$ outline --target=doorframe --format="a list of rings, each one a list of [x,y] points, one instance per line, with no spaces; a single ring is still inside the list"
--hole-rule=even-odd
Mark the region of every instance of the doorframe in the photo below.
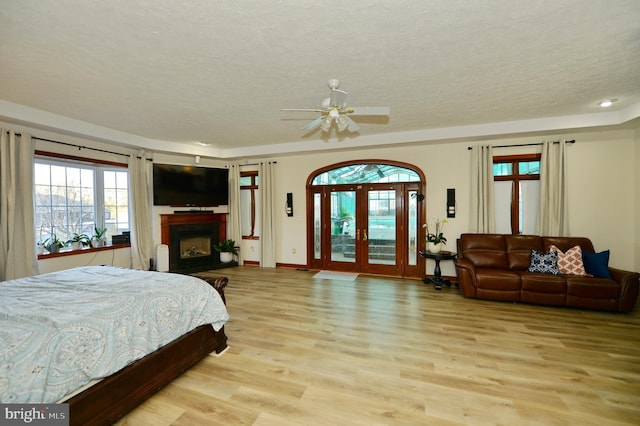
[[[320,259],[314,259],[314,194],[320,193],[322,197],[326,197],[326,189],[333,185],[312,185],[313,180],[320,174],[341,167],[360,164],[380,164],[400,167],[411,170],[419,176],[420,181],[407,182],[418,186],[418,193],[422,195],[417,201],[418,239],[417,246],[418,250],[423,249],[424,234],[423,227],[426,219],[426,180],[425,175],[420,168],[412,164],[398,161],[377,159],[355,159],[331,164],[315,170],[309,174],[306,184],[306,213],[307,259],[307,267],[313,269],[323,269],[325,252],[323,248],[327,246],[323,240],[325,233],[321,231],[321,240],[320,245],[322,255]],[[405,276],[419,278],[424,275],[425,267],[425,260],[416,253],[416,266],[408,265],[407,259],[402,259],[402,265],[399,276]],[[409,203],[403,202],[399,204],[402,210],[396,213],[403,216],[405,223],[409,214],[406,208]],[[404,202],[408,195],[408,191],[404,191],[401,198]],[[406,249],[401,249],[399,253],[406,254]],[[353,183],[353,185],[365,185],[365,183]],[[405,227],[405,237],[409,230]],[[328,202],[323,199],[323,203]]]

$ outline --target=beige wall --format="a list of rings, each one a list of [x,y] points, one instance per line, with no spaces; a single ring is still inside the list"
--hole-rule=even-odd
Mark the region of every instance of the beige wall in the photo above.
[[[638,248],[639,225],[638,176],[637,167],[640,149],[638,137],[633,130],[576,132],[569,135],[556,135],[486,140],[481,144],[507,145],[539,142],[543,140],[576,139],[576,143],[569,147],[570,235],[590,237],[597,251],[611,249],[611,266],[640,271]],[[306,256],[305,223],[305,184],[308,176],[316,169],[337,162],[360,159],[389,159],[411,163],[422,169],[427,179],[427,218],[444,217],[446,212],[446,188],[456,188],[457,215],[446,224],[445,234],[449,240],[448,249],[455,250],[455,238],[468,230],[469,212],[470,153],[466,147],[479,142],[465,143],[417,144],[405,147],[377,148],[364,151],[345,151],[291,156],[278,159],[278,184],[277,199],[284,201],[286,192],[294,193],[294,218],[285,217],[284,208],[275,215],[278,219],[277,260],[282,263],[306,264]],[[539,152],[539,147],[496,148],[495,155],[535,152]],[[443,275],[454,275],[455,271],[450,261],[442,264]],[[433,265],[427,264],[427,270],[432,271]]]
[[[640,128],[628,130],[596,130],[554,135],[496,139],[473,142],[420,143],[399,147],[310,153],[278,157],[276,180],[276,225],[277,263],[306,265],[305,183],[308,177],[314,170],[330,164],[348,160],[371,159],[390,159],[414,164],[424,172],[427,180],[427,218],[445,217],[446,188],[456,188],[457,215],[446,224],[445,234],[449,240],[448,249],[455,250],[455,238],[468,229],[469,207],[470,153],[466,147],[475,144],[492,144],[509,145],[561,139],[575,139],[576,143],[569,147],[570,234],[591,238],[597,250],[611,249],[611,266],[640,271],[640,176],[637,166],[640,162]],[[83,255],[58,258],[40,262],[41,271],[45,272],[86,264],[112,264],[129,267],[131,263],[127,253],[120,251],[111,257]],[[33,133],[40,137],[131,153],[136,151],[46,132],[38,131]],[[62,151],[75,155],[90,156],[117,161],[125,161],[126,157],[112,156],[37,142],[38,149]],[[154,154],[154,161],[179,164],[193,164],[193,157],[161,154]],[[251,260],[259,259],[260,242],[244,240],[242,248],[245,258]],[[160,243],[159,214],[172,211],[168,208],[154,208],[154,243]],[[285,216],[284,205],[287,191],[294,194],[294,217]],[[536,151],[538,147],[500,148],[496,154],[514,154]],[[221,167],[227,162],[203,157],[200,165]],[[444,275],[455,275],[451,262],[442,265]],[[329,142],[341,146],[348,146],[349,139],[339,142]],[[5,124],[5,126],[23,131],[27,129]],[[227,207],[219,207],[216,212],[225,212]],[[430,263],[426,270],[433,270]]]

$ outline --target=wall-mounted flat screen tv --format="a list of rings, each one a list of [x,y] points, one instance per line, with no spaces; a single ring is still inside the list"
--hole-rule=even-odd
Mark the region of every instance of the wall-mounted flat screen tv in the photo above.
[[[153,164],[153,191],[154,205],[158,206],[195,207],[204,207],[224,205],[228,205],[228,169],[161,164]]]

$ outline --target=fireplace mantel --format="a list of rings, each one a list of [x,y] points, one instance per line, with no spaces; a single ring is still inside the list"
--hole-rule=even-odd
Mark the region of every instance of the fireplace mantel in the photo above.
[[[215,223],[220,223],[220,235],[221,241],[226,240],[226,228],[227,214],[223,214],[210,212],[189,212],[185,213],[161,214],[161,238],[162,244],[170,245],[170,225],[196,224]]]

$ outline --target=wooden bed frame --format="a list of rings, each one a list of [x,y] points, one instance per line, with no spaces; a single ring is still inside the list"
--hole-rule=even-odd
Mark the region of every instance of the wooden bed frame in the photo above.
[[[213,352],[220,353],[227,348],[224,326],[216,333],[210,325],[202,325],[172,342],[97,383],[93,386],[64,401],[69,404],[70,414],[70,425],[111,425],[191,367]],[[226,304],[224,289],[229,281],[225,276],[216,278],[202,278],[216,289]]]

